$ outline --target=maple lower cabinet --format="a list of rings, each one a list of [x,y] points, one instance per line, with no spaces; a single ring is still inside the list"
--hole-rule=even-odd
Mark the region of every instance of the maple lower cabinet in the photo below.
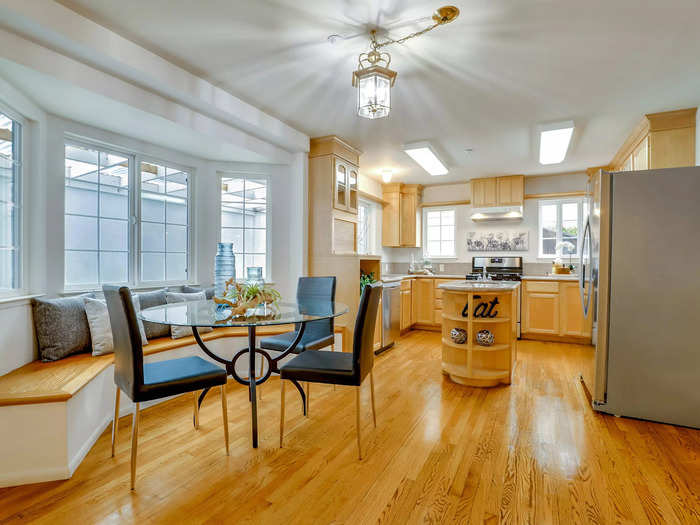
[[[580,291],[578,282],[560,282],[559,294],[560,300],[560,335],[564,336],[583,337],[591,337],[592,333],[592,325],[593,315],[591,314],[586,318],[583,312],[583,308],[581,302]]]
[[[382,245],[388,247],[421,247],[421,219],[419,206],[421,198],[422,186],[413,184],[391,183],[383,185],[383,199],[386,203],[383,208],[382,221]]]
[[[559,335],[559,293],[526,292],[523,297],[524,303],[522,324],[523,322],[522,332],[525,333]]]
[[[425,325],[435,325],[434,285],[434,279],[428,278],[416,278],[413,283],[412,290],[412,319],[414,324]]]
[[[521,330],[523,337],[530,338],[558,340],[565,338],[573,338],[579,340],[590,340],[592,333],[592,315],[584,316],[580,298],[579,285],[577,281],[535,280],[525,280],[523,284]]]
[[[412,287],[414,280],[412,279],[405,279],[401,281],[400,302],[400,328],[401,332],[409,330],[413,324],[412,307]]]

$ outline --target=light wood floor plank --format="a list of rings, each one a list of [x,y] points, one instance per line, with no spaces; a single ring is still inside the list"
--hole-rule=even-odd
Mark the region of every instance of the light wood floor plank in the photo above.
[[[285,449],[279,449],[279,381],[274,378],[261,387],[265,394],[259,404],[260,449],[250,447],[250,408],[246,389],[231,382],[227,388],[231,456],[224,455],[220,395],[211,393],[200,408],[200,430],[192,429],[192,401],[187,395],[142,411],[139,432],[138,479],[135,492],[129,491],[130,416],[120,420],[115,458],[111,458],[111,429],[106,429],[71,480],[0,489],[0,524],[29,523],[217,523],[509,523],[560,524],[583,523],[700,523],[700,431],[604,415],[591,411],[577,374],[591,347],[521,340],[512,384],[491,389],[468,388],[451,382],[440,372],[440,333],[414,331],[400,340],[396,348],[375,359],[376,430],[372,422],[369,384],[361,392],[363,461],[357,461],[353,388],[314,385],[314,408],[309,418],[302,417],[300,400],[294,389],[286,391]]]

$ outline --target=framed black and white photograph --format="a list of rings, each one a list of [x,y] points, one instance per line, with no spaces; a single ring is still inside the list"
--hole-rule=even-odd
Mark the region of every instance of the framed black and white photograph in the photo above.
[[[492,232],[472,231],[467,233],[467,249],[472,252],[520,252],[529,250],[529,231],[500,231]]]

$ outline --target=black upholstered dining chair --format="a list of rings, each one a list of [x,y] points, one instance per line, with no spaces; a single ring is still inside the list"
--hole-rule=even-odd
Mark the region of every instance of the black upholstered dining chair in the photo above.
[[[316,303],[326,301],[330,303],[335,302],[336,280],[335,275],[325,277],[300,277],[298,281],[296,300],[301,308],[306,303]],[[330,346],[332,351],[335,351],[334,334],[334,318],[308,322],[301,340],[293,352],[298,354],[308,350],[318,350]],[[260,348],[281,352],[287,349],[297,335],[300,327],[297,323],[295,330],[278,335],[260,339]],[[306,386],[307,410],[308,414],[310,387],[308,382]]]
[[[140,403],[170,396],[193,392],[195,412],[194,417],[195,428],[199,428],[198,406],[196,394],[198,390],[220,386],[226,450],[227,456],[229,452],[229,439],[226,394],[225,386],[227,379],[225,370],[197,356],[167,360],[144,364],[142,342],[138,322],[131,298],[130,290],[126,287],[104,285],[103,290],[109,314],[113,337],[115,360],[114,380],[116,385],[115,412],[112,428],[112,455],[114,457],[119,415],[120,391],[124,392],[135,404],[133,416],[131,452],[131,490],[135,488],[136,465]]]
[[[355,326],[352,353],[306,350],[280,368],[281,390],[280,435],[280,449],[283,445],[285,409],[285,380],[292,380],[338,385],[356,386],[356,421],[358,452],[359,459],[362,459],[360,427],[360,388],[365,378],[369,375],[370,379],[372,412],[374,425],[376,428],[376,418],[374,394],[374,384],[372,371],[374,362],[374,337],[377,311],[382,289],[381,284],[366,285],[361,296]]]

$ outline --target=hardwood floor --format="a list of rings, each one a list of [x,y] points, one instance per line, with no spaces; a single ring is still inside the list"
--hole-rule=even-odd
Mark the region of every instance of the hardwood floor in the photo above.
[[[263,385],[260,411],[261,445],[258,450],[251,449],[248,393],[235,383],[228,386],[231,456],[225,454],[219,395],[211,393],[200,410],[200,430],[193,430],[191,396],[184,396],[141,412],[136,492],[129,491],[129,451],[131,418],[121,418],[116,456],[112,459],[109,427],[70,480],[0,489],[0,523],[224,523],[545,523],[700,523],[700,431],[596,414],[590,408],[577,378],[581,359],[590,347],[530,341],[520,341],[513,385],[487,389],[469,388],[452,383],[440,373],[440,333],[410,332],[396,348],[377,358],[374,374],[378,428],[372,424],[368,381],[362,388],[363,461],[357,461],[353,388],[314,386],[311,415],[304,419],[297,392],[288,389],[284,449],[279,450],[279,381],[274,379]]]

